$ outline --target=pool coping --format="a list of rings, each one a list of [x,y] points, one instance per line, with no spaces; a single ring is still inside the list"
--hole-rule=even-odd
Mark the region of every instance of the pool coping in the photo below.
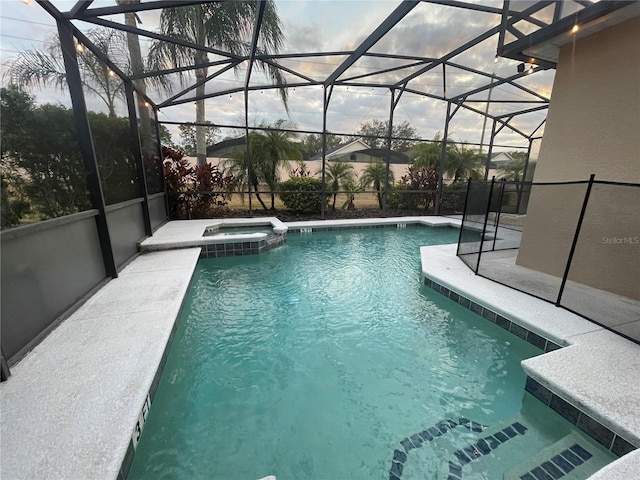
[[[155,236],[167,251],[143,254],[126,267],[118,278],[110,281],[13,368],[13,376],[0,387],[2,402],[1,432],[3,440],[1,474],[13,478],[125,478],[133,457],[133,440],[137,427],[142,430],[146,412],[157,386],[176,325],[181,305],[202,250],[185,244],[176,245],[176,240],[186,236],[180,229],[186,227],[190,232],[203,231],[213,220],[171,222],[160,228]],[[458,227],[460,220],[440,217],[395,217],[393,218],[302,222],[286,223],[289,231],[304,234],[310,231],[395,227],[417,224],[435,227]],[[582,328],[572,332],[552,332],[547,338],[557,345],[579,343],[577,336],[590,334],[591,330]],[[263,219],[240,219],[236,225],[244,225],[265,224]],[[529,366],[522,364],[531,378],[540,381],[535,365]],[[571,350],[572,346],[533,359]],[[533,327],[532,333],[542,336],[539,329]],[[509,318],[508,312],[502,312],[503,318]],[[556,388],[551,381],[545,387]],[[136,294],[123,300],[131,291]],[[592,339],[591,345],[603,340]],[[531,341],[539,341],[532,334]],[[87,344],[87,337],[94,343]]]

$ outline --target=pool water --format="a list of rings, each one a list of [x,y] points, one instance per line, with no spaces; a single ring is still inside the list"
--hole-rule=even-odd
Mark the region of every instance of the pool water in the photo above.
[[[464,465],[465,478],[501,479],[503,473],[532,454],[562,438],[569,430],[567,421],[551,416],[542,432],[533,431],[540,404],[523,409],[525,377],[519,362],[541,351],[420,284],[420,246],[457,242],[458,231],[410,226],[402,230],[381,229],[289,235],[287,245],[262,255],[200,260],[184,305],[175,338],[129,474],[129,479],[256,479],[275,474],[278,479],[389,479],[395,450],[402,449],[400,442],[444,419],[454,419],[457,425],[448,433],[409,452],[401,479],[448,478],[449,460],[456,460],[455,451],[485,435],[464,427],[462,418],[486,427],[483,432],[493,432],[517,422],[527,425],[526,448],[517,454],[506,444],[484,459]],[[516,437],[509,444],[523,443]]]

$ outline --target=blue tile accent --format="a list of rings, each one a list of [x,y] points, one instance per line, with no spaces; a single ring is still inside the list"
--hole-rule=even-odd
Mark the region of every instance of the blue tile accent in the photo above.
[[[492,436],[487,436],[489,437],[486,437],[482,440],[485,440],[489,446],[489,448],[493,449],[497,448],[500,444],[502,442],[499,442],[496,438]]]
[[[467,457],[463,451],[459,450],[454,453],[454,455],[464,464],[468,463],[472,460]]]
[[[509,440],[509,438],[502,432],[498,432],[494,434],[494,437],[501,443],[503,443]]]
[[[613,442],[614,433],[589,416],[582,412],[577,422],[577,426],[586,433],[605,447],[605,448],[610,449]]]
[[[568,473],[574,469],[573,465],[572,465],[560,455],[557,455],[553,457],[552,458],[553,463],[559,467],[564,473]]]
[[[546,473],[541,467],[535,467],[531,472],[535,477],[538,480],[553,480],[553,478]]]
[[[481,316],[482,316],[482,312],[483,308],[482,306],[474,302],[470,302],[470,310],[475,313]]]
[[[561,452],[561,456],[571,463],[572,465],[577,466],[578,466],[584,463],[582,459],[581,459],[576,455],[568,449]]]
[[[423,431],[419,434],[423,441],[430,441],[434,438],[433,437],[427,430]]]
[[[435,425],[415,434],[410,435],[399,442],[404,451],[397,449],[394,450],[391,468],[389,472],[389,478],[400,480],[404,465],[408,458],[408,454],[411,450],[419,448],[425,443],[445,434],[456,427],[461,426],[470,431],[480,431],[485,430],[486,426],[465,418],[460,418],[458,423],[451,419],[445,419],[438,421]],[[491,452],[491,443],[484,439],[480,439],[476,445],[469,445],[463,448],[469,451],[470,458],[461,450],[455,453],[461,463],[468,463],[474,458]],[[462,477],[461,471],[462,467],[454,462],[450,462],[450,467],[449,478],[453,478],[457,480]],[[499,445],[494,438],[493,443]]]
[[[541,336],[536,334],[529,330],[526,339],[526,341],[537,347],[542,350],[545,350],[545,348],[547,340]]]
[[[511,323],[512,322],[500,315],[498,315],[497,314],[495,324],[508,331],[510,331]]]
[[[561,478],[564,474],[562,471],[551,462],[547,461],[543,463],[542,462],[541,466],[548,474],[552,476],[554,480]]]
[[[394,475],[399,478],[401,477],[403,469],[403,465],[402,463],[392,462],[392,466],[390,470],[390,474]]]
[[[515,323],[511,322],[510,330],[509,331],[520,338],[524,340],[526,340],[527,335],[529,332],[527,329]]]
[[[530,377],[527,378],[525,385],[525,391],[530,393],[544,404],[548,406],[550,402],[552,395],[551,391]]]
[[[576,444],[569,448],[572,451],[579,456],[582,460],[586,461],[592,458],[592,454],[586,450],[578,444]]]
[[[482,315],[483,317],[484,318],[492,322],[493,323],[495,323],[497,315],[496,313],[484,307]]]
[[[488,320],[542,350],[547,351],[551,351],[562,347],[553,342],[513,322],[491,310],[438,283],[424,276],[424,285],[449,298],[455,302]]]
[[[619,436],[616,435],[613,444],[611,448],[612,453],[620,457],[636,449],[636,447],[629,442]]]
[[[406,461],[407,457],[406,453],[396,449],[394,452],[393,461],[396,462],[403,463]]]
[[[552,395],[552,397],[549,403],[550,408],[551,408],[558,413],[573,425],[577,424],[580,415],[580,411],[575,407],[556,395]]]
[[[133,461],[135,450],[132,442],[130,439],[128,446],[125,456],[121,465],[120,471],[123,477],[126,479],[130,470]]]

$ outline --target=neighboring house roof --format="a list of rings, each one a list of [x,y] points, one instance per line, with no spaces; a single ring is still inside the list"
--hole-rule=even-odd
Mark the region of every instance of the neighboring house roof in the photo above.
[[[489,163],[489,169],[499,169],[514,162],[514,158],[510,154],[506,152],[496,152],[498,153],[493,153],[491,159]]]
[[[409,159],[408,155],[404,153],[391,150],[390,155],[390,163],[403,164],[409,163]],[[380,158],[386,161],[387,153],[387,149],[373,148],[362,150],[357,152],[375,157]]]
[[[215,144],[207,147],[206,152],[207,157],[220,157],[221,154],[228,153],[234,148],[240,146],[244,146],[246,143],[246,136],[242,136],[237,138],[229,138]]]
[[[330,160],[338,159],[353,154],[360,154],[383,159],[386,159],[387,153],[387,149],[377,148],[371,148],[365,143],[360,140],[354,140],[354,141],[331,148],[327,150],[325,159]],[[401,152],[397,152],[392,150],[390,156],[390,163],[399,164],[405,164],[409,162],[409,158],[407,154]],[[322,153],[311,156],[309,160],[322,160]]]
[[[342,144],[327,150],[325,158],[328,159],[332,159],[341,157],[349,153],[353,153],[362,151],[364,149],[369,149],[369,145],[368,145],[360,140],[356,140],[343,144]],[[310,160],[322,160],[322,151],[310,157],[309,161]]]

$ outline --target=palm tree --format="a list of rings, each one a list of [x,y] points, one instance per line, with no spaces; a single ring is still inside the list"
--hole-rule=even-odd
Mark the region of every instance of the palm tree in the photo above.
[[[383,201],[382,190],[383,192],[387,172],[386,165],[381,159],[377,159],[369,164],[362,172],[360,179],[361,186],[366,187],[373,185],[373,187],[376,192],[380,209],[383,209]],[[389,170],[389,184],[393,184],[394,180],[393,171]]]
[[[135,80],[135,85],[141,95],[137,96],[139,122],[141,146],[143,154],[145,160],[153,159],[156,147],[151,129],[149,110],[143,95],[147,93],[145,81],[141,80]],[[127,32],[126,36],[130,63],[130,72],[134,75],[139,75],[143,74],[145,70],[145,66],[141,51],[139,36],[135,33],[131,32]],[[171,91],[171,84],[167,81],[166,76],[160,76],[150,77],[147,81],[151,82],[166,91]],[[124,14],[126,26],[135,28],[140,20],[135,12],[128,12]],[[140,0],[115,0],[118,5],[140,4]]]
[[[255,145],[250,149],[255,156],[252,159],[253,166],[258,172],[258,177],[268,185],[271,191],[271,210],[275,209],[275,191],[280,180],[279,175],[279,170],[280,166],[288,167],[288,160],[302,160],[302,155],[299,149],[296,140],[297,135],[293,132],[281,130],[296,128],[294,123],[279,119],[273,125],[263,124],[259,125],[270,130],[264,130],[262,134],[252,136],[252,141]]]
[[[502,167],[499,170],[503,179],[510,181],[519,182],[523,180],[522,175],[524,170],[525,160],[523,159],[517,159]]]
[[[269,209],[258,193],[260,184],[265,184],[271,189],[271,204],[270,209],[275,209],[275,191],[280,180],[279,171],[281,166],[288,167],[288,160],[301,160],[302,156],[298,148],[295,134],[281,129],[292,129],[296,125],[281,119],[270,125],[261,123],[260,127],[269,129],[260,133],[252,131],[249,135],[249,149],[239,148],[224,162],[224,166],[240,185],[244,192],[250,185],[256,193],[256,197],[261,205],[265,210]],[[249,173],[249,157],[251,161],[251,168]]]
[[[453,177],[453,183],[457,182],[461,178],[480,178],[481,163],[483,155],[474,150],[467,148],[463,145],[454,144],[447,152],[445,167],[445,172],[449,177]]]
[[[61,89],[67,88],[66,73],[60,43],[58,36],[54,35],[45,42],[43,50],[27,50],[20,53],[5,74],[8,78],[11,84],[23,86],[27,88],[40,88],[50,86]],[[116,99],[124,94],[122,81],[109,68],[90,52],[78,45],[78,61],[82,82],[86,91],[95,95],[103,101],[107,107],[110,117],[116,117],[115,106]],[[123,32],[107,29],[94,29],[87,32],[87,36],[95,46],[121,68],[126,71],[130,71],[128,51]]]
[[[365,189],[361,185],[357,185],[355,177],[354,176],[353,181],[348,180],[342,185],[347,198],[343,204],[341,209],[353,209],[354,207],[355,194],[360,192]]]
[[[256,165],[257,152],[256,150],[257,146],[260,141],[257,137],[261,137],[260,133],[252,132],[249,135],[249,149],[243,147],[237,148],[232,152],[231,156],[223,161],[224,170],[233,178],[240,189],[242,201],[244,202],[244,193],[252,186],[257,198],[263,209],[267,210],[268,208],[258,193],[260,180],[260,170],[259,165]],[[249,158],[252,158],[252,167],[249,173]]]
[[[339,160],[337,161],[333,161],[328,163],[325,170],[326,179],[328,180],[327,186],[333,194],[332,210],[335,210],[336,199],[339,188],[348,185],[354,185],[356,181],[353,166],[348,162]],[[319,170],[316,174],[321,174],[323,170]]]
[[[232,1],[225,1],[175,7],[163,9],[160,18],[160,29],[163,34],[188,42],[210,47],[224,48],[234,55],[249,55],[251,47],[250,40],[258,2]],[[149,65],[158,70],[164,69],[168,63],[176,67],[199,65],[205,64],[209,61],[207,52],[167,42],[157,40],[152,43],[149,53]],[[284,37],[274,1],[267,0],[256,51],[257,55],[266,55],[278,52],[283,45]],[[284,77],[274,62],[256,61],[256,67],[262,70],[275,84],[286,85]],[[204,164],[206,160],[206,150],[204,129],[197,127],[197,152],[198,164]],[[196,123],[205,122],[205,100],[201,98],[196,101]],[[198,83],[207,77],[208,67],[195,69],[195,76]],[[205,88],[204,83],[196,87],[196,99],[205,95]],[[287,109],[287,91],[285,87],[280,87],[280,96]]]
[[[440,132],[437,132],[432,142],[423,142],[413,146],[410,152],[409,159],[414,165],[416,169],[420,169],[424,167],[433,166],[439,166],[441,151],[441,142],[442,140]]]

